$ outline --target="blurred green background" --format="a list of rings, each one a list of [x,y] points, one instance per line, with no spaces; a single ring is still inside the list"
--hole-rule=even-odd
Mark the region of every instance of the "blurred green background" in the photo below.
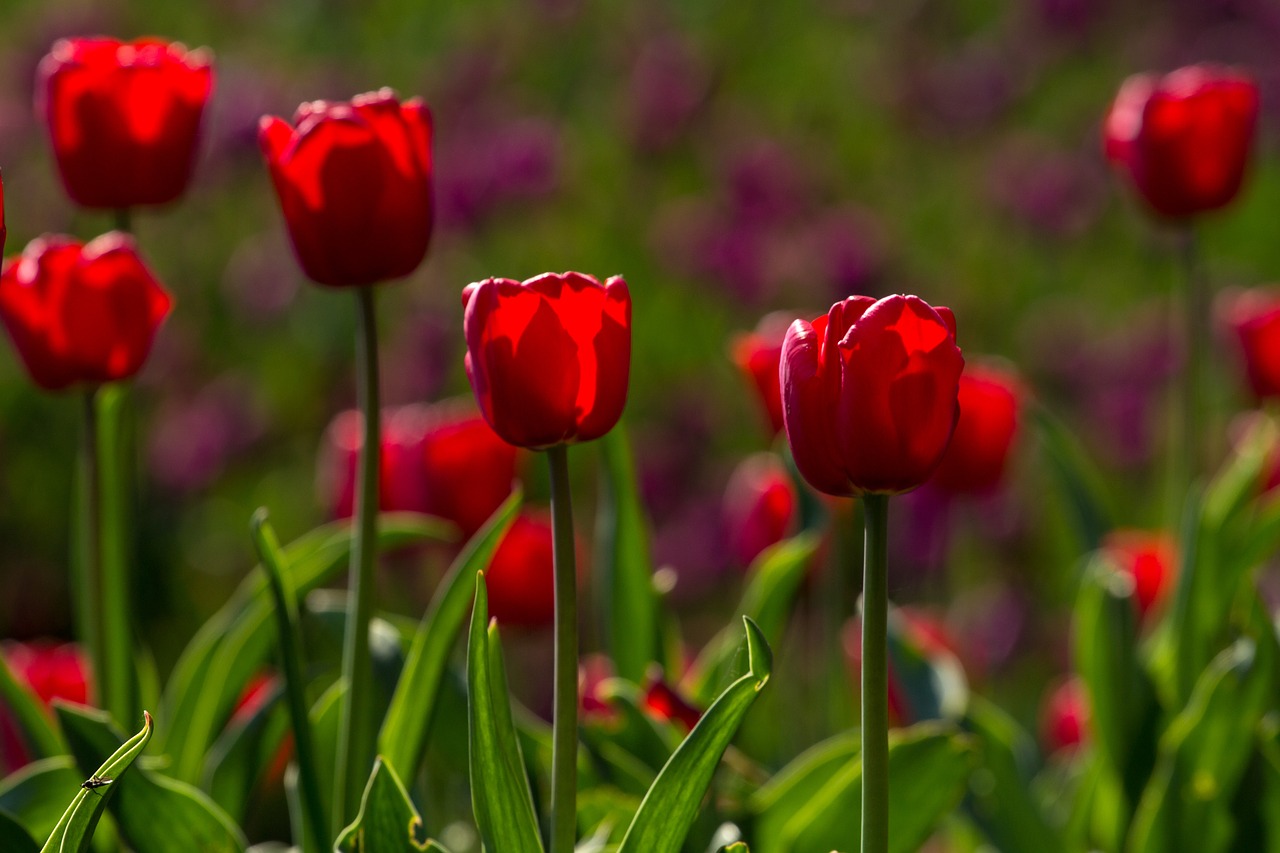
[[[70,35],[163,36],[214,50],[217,76],[197,176],[187,196],[169,209],[142,212],[135,222],[143,253],[178,300],[133,395],[137,417],[140,628],[164,668],[252,563],[247,524],[253,509],[266,504],[286,539],[325,519],[314,460],[329,418],[352,404],[353,297],[307,285],[292,258],[255,140],[257,119],[315,98],[345,99],[386,84],[434,109],[437,222],[429,259],[415,275],[380,291],[384,395],[390,405],[469,394],[462,364],[460,289],[471,280],[573,269],[628,278],[634,302],[633,374],[628,414],[661,562],[678,571],[678,600],[694,621],[725,571],[712,531],[727,476],[740,455],[770,445],[753,397],[726,353],[730,336],[775,309],[813,317],[849,293],[912,292],[955,309],[966,357],[999,356],[1017,364],[1040,399],[1068,423],[1107,474],[1120,524],[1153,527],[1169,523],[1164,483],[1166,389],[1179,355],[1164,328],[1179,281],[1171,234],[1149,221],[1107,172],[1099,147],[1099,120],[1126,74],[1211,59],[1245,65],[1260,79],[1264,114],[1254,170],[1239,201],[1203,223],[1203,243],[1215,289],[1265,282],[1280,265],[1275,121],[1280,83],[1280,7],[1261,0],[850,0],[590,3],[585,0],[277,0],[62,2],[7,0],[0,6],[0,164],[5,178],[10,256],[43,231],[90,237],[111,227],[108,217],[76,210],[62,192],[31,104],[35,65],[57,37]],[[895,556],[897,600],[952,604],[952,627],[993,624],[1006,629],[996,669],[1033,658],[1038,674],[1064,667],[1075,548],[1029,429],[1007,492],[940,521],[927,505],[904,501],[894,523],[913,530]],[[79,405],[35,390],[6,346],[0,359],[0,636],[68,635],[68,533]],[[1226,344],[1216,354],[1218,427],[1247,402]],[[545,493],[531,465],[534,497]]]

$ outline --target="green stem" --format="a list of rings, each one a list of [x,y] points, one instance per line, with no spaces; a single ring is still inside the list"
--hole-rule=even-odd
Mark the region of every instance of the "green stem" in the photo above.
[[[1202,420],[1203,392],[1203,376],[1210,351],[1210,304],[1208,283],[1200,263],[1197,237],[1193,225],[1188,221],[1180,237],[1181,259],[1186,278],[1186,291],[1184,295],[1185,361],[1183,368],[1182,421],[1182,443],[1180,461],[1185,468],[1175,485],[1183,493],[1204,471],[1206,449],[1204,438],[1205,432]]]
[[[375,294],[373,286],[357,287],[359,321],[357,348],[358,394],[364,433],[358,463],[358,488],[356,504],[356,526],[352,548],[342,670],[347,689],[342,701],[340,733],[336,759],[333,838],[356,815],[364,786],[373,764],[376,727],[373,717],[372,674],[369,656],[369,625],[372,613],[376,551],[380,456],[379,377],[376,333]]]
[[[114,220],[114,229],[129,234],[133,234],[131,208],[126,208],[115,209]]]
[[[92,700],[106,708],[107,677],[106,652],[99,606],[101,598],[101,526],[100,498],[101,494],[96,396],[97,388],[86,388],[82,396],[82,438],[80,452],[80,496],[77,507],[79,535],[77,567],[76,606],[79,639],[86,645],[92,670],[94,693]]]
[[[578,629],[576,594],[576,559],[570,496],[566,446],[559,445],[546,451],[549,465],[554,536],[554,593],[555,601],[553,741],[551,794],[552,805],[550,853],[572,853],[576,839],[577,733],[578,703]]]
[[[862,751],[863,773],[862,798],[862,853],[885,853],[888,849],[888,731],[887,708],[887,559],[886,555],[888,495],[870,494],[863,497],[865,527],[862,638]]]
[[[283,670],[287,702],[293,730],[302,808],[309,837],[304,837],[302,847],[308,853],[316,853],[325,848],[326,824],[305,692],[304,667],[298,641],[299,627],[296,598],[285,558],[265,508],[260,508],[253,516],[251,528],[257,552],[265,570],[271,593],[274,599],[280,658]]]
[[[98,528],[102,632],[106,670],[103,679],[104,708],[123,724],[135,719],[142,709],[135,707],[134,680],[132,593],[129,524],[129,503],[133,493],[129,485],[125,431],[126,391],[122,384],[101,387],[94,395],[97,450]]]

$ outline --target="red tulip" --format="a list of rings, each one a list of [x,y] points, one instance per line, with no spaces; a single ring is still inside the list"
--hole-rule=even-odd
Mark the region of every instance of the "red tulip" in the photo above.
[[[383,412],[380,494],[380,510],[424,513],[454,522],[467,539],[476,532],[511,493],[516,474],[516,449],[499,438],[472,408],[448,402],[429,406],[413,405]],[[363,441],[362,415],[353,409],[340,413],[329,426],[320,458],[321,493],[329,496],[332,516],[346,519],[353,514],[357,456]]]
[[[1223,313],[1226,323],[1239,341],[1248,380],[1254,393],[1259,399],[1280,398],[1280,291],[1259,288],[1242,292],[1226,299]]]
[[[485,577],[488,592],[489,614],[504,626],[535,628],[550,625],[554,615],[553,533],[550,523],[542,518],[521,514],[515,520],[498,546]]]
[[[57,390],[79,382],[102,383],[131,377],[144,365],[157,329],[171,308],[172,300],[138,256],[131,237],[112,231],[84,245],[69,237],[55,235],[39,238],[29,243],[21,256],[7,260],[0,275],[0,317],[33,380],[46,390]]]
[[[403,277],[415,271],[425,256],[432,227],[432,122],[429,110],[418,98],[401,103],[389,88],[355,97],[351,102],[309,102],[297,107],[293,127],[278,117],[266,116],[260,120],[259,138],[296,255],[305,273],[319,284],[336,287],[360,286]]]
[[[1001,483],[1008,458],[1019,430],[1020,406],[1023,390],[1017,377],[1010,371],[996,367],[969,365],[961,375],[958,394],[960,416],[948,447],[930,482],[951,494],[979,494],[989,492]]]
[[[732,342],[731,353],[736,364],[755,389],[774,436],[783,430],[784,424],[779,369],[783,341],[789,324],[795,318],[782,313],[772,313],[763,318],[755,331],[738,334]]]
[[[1169,533],[1134,530],[1117,530],[1108,534],[1103,541],[1103,551],[1113,560],[1117,567],[1131,578],[1134,584],[1134,598],[1140,619],[1144,619],[1160,603],[1172,588],[1177,566],[1178,551],[1175,539]]]
[[[1046,755],[1062,751],[1073,751],[1083,744],[1088,735],[1088,727],[1091,714],[1088,693],[1082,681],[1077,677],[1071,677],[1061,683],[1048,694],[1041,711],[1041,741]]]
[[[3,649],[4,661],[16,680],[30,689],[47,708],[55,698],[86,705],[90,692],[87,660],[76,645],[69,644],[55,645],[46,643],[6,643]],[[30,756],[17,728],[17,723],[5,707],[0,704],[0,767],[12,771],[28,763]]]
[[[781,368],[786,433],[797,467],[812,487],[833,496],[855,496],[871,493],[894,494],[912,490],[926,480],[943,456],[959,414],[958,384],[964,361],[955,340],[955,319],[948,308],[935,309],[916,296],[893,295],[877,301],[859,295],[834,304],[827,315],[810,323],[798,319],[790,328],[784,341]]]
[[[1234,69],[1204,64],[1181,68],[1162,77],[1152,74],[1135,75],[1124,82],[1104,122],[1104,143],[1107,157],[1126,172],[1140,195],[1155,213],[1175,220],[1226,206],[1240,189],[1255,134],[1259,102],[1257,86],[1246,74]]]
[[[658,673],[649,672],[646,677],[642,702],[644,708],[657,719],[666,722],[677,722],[687,730],[692,730],[701,718],[702,712],[685,699]]]
[[[93,208],[123,208],[172,202],[184,192],[192,172],[203,113],[212,87],[212,70],[207,49],[189,51],[182,45],[149,38],[126,43],[111,38],[60,39],[38,65],[35,104],[48,129],[58,169],[67,192],[77,204]]]
[[[736,564],[741,567],[749,567],[760,553],[785,538],[793,527],[797,511],[798,497],[794,482],[779,458],[772,453],[759,453],[746,458],[733,472],[724,495],[723,515],[729,550]]]
[[[492,278],[466,286],[463,293],[465,338],[467,343],[466,370],[483,415],[499,436],[513,445],[537,449],[600,438],[616,424],[626,403],[631,347],[631,301],[625,280],[615,275],[602,286],[595,277],[573,272],[561,274],[548,273],[524,282]]]

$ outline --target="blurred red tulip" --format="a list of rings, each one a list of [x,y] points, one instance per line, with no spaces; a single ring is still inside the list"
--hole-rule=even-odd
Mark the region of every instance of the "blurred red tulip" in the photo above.
[[[604,654],[593,654],[582,658],[579,664],[579,716],[585,721],[593,720],[604,721],[613,719],[614,711],[610,699],[606,697],[603,688],[604,683],[615,676],[612,661]]]
[[[515,520],[498,546],[485,576],[488,594],[490,616],[505,627],[536,628],[551,625],[554,613],[553,530],[548,520],[522,513]]]
[[[1127,174],[1137,191],[1154,212],[1168,218],[1179,219],[1226,206],[1240,190],[1255,135],[1259,102],[1258,88],[1251,78],[1239,70],[1208,64],[1180,68],[1162,77],[1152,74],[1135,75],[1124,82],[1104,122],[1104,144],[1107,157]]]
[[[5,663],[18,683],[27,686],[47,708],[55,698],[81,704],[88,704],[90,693],[88,663],[78,647],[72,644],[30,643],[9,642],[4,644],[2,651]],[[17,728],[17,723],[5,707],[0,704],[0,770],[12,771],[28,763],[30,756]]]
[[[389,88],[355,97],[350,103],[315,101],[298,106],[292,127],[279,117],[263,116],[259,129],[259,139],[298,260],[307,276],[319,284],[336,287],[369,285],[409,275],[425,257],[433,222],[431,137],[433,124],[429,110],[418,98],[401,103]]]
[[[731,354],[736,364],[754,388],[774,436],[784,428],[779,368],[783,342],[788,327],[795,317],[779,312],[764,316],[754,331],[741,333],[734,338],[731,345]]]
[[[1224,294],[1222,314],[1225,323],[1238,340],[1247,378],[1253,392],[1260,399],[1280,398],[1280,291],[1267,288],[1257,288],[1236,293]]]
[[[517,449],[501,440],[472,407],[446,402],[433,405],[411,405],[383,412],[383,425],[380,485],[380,509],[387,512],[418,512],[453,521],[467,539],[476,532],[510,494],[515,480]],[[357,456],[363,441],[362,415],[356,410],[340,412],[327,431],[319,462],[320,493],[328,496],[333,517],[348,518],[353,514]]]
[[[680,695],[662,676],[660,671],[651,672],[646,675],[642,701],[643,707],[656,718],[662,721],[679,723],[687,730],[692,730],[701,718],[702,712]]]
[[[794,482],[780,459],[773,453],[759,453],[746,458],[734,471],[727,486],[723,503],[723,520],[731,556],[737,566],[744,568],[749,567],[761,552],[784,539],[794,526],[798,502],[798,495]]]
[[[466,370],[483,415],[499,436],[513,445],[536,449],[600,438],[616,424],[626,403],[631,351],[631,301],[625,280],[616,275],[602,285],[594,277],[574,272],[547,274],[522,282],[492,278],[466,286],[463,293],[465,335],[467,343]]]
[[[1062,751],[1074,751],[1087,740],[1090,715],[1089,697],[1082,680],[1074,676],[1063,681],[1046,696],[1041,713],[1041,740],[1044,753],[1051,754]]]
[[[783,347],[781,371],[786,432],[797,467],[814,489],[836,496],[857,496],[870,493],[895,494],[914,489],[929,478],[945,451],[959,415],[958,383],[964,362],[955,339],[955,320],[949,308],[935,309],[916,296],[894,295],[877,301],[859,295],[834,304],[827,315],[809,323],[798,319],[789,329]]]
[[[127,42],[101,37],[60,39],[38,65],[35,107],[47,126],[60,176],[69,196],[79,205],[94,208],[122,208],[169,203],[184,193],[192,172],[203,113],[212,87],[211,54],[204,48],[188,52],[183,45],[150,38]]]
[[[1103,550],[1115,563],[1118,568],[1132,578],[1134,585],[1134,599],[1141,619],[1145,620],[1150,612],[1161,603],[1172,588],[1177,571],[1178,551],[1174,537],[1167,533],[1125,529],[1113,531],[1106,536],[1103,542]]]
[[[7,260],[0,275],[0,318],[34,382],[48,390],[59,390],[77,382],[102,383],[128,378],[138,372],[149,354],[155,333],[171,308],[172,300],[138,256],[131,236],[112,231],[84,245],[69,237],[51,234],[32,241],[21,255]]]
[[[968,365],[960,377],[958,395],[960,416],[948,447],[930,482],[945,491],[954,494],[980,494],[992,491],[1002,481],[1007,461],[1018,433],[1023,390],[1017,377],[1012,371],[992,366]]]

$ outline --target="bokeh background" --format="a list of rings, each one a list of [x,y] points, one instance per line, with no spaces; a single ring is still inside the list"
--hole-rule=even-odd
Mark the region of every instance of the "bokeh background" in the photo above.
[[[329,419],[354,403],[351,295],[307,285],[292,257],[255,140],[258,118],[318,97],[342,99],[383,86],[426,98],[435,115],[436,230],[427,263],[380,294],[384,399],[391,405],[469,394],[462,363],[460,288],[489,274],[518,278],[567,269],[627,276],[634,302],[633,376],[627,416],[660,564],[675,571],[673,598],[695,642],[723,622],[738,571],[726,561],[719,524],[724,487],[738,458],[772,441],[751,391],[727,354],[731,336],[775,309],[813,317],[849,293],[913,292],[955,310],[965,355],[1001,357],[1019,368],[1037,399],[1069,425],[1104,473],[1119,524],[1155,528],[1170,524],[1165,474],[1167,390],[1181,355],[1167,331],[1178,281],[1173,235],[1147,219],[1107,171],[1099,145],[1101,116],[1127,74],[1212,59],[1247,66],[1264,90],[1260,146],[1242,198],[1203,222],[1202,245],[1215,289],[1267,282],[1280,268],[1276,123],[1280,100],[1280,4],[1263,0],[698,0],[592,3],[581,0],[271,0],[62,2],[7,0],[0,5],[0,165],[5,177],[10,255],[47,230],[91,237],[112,227],[108,217],[77,210],[63,194],[31,102],[35,65],[58,36],[156,34],[215,51],[216,81],[196,181],[179,204],[136,217],[140,248],[178,300],[134,393],[141,495],[137,504],[139,628],[165,671],[201,620],[219,606],[253,562],[246,524],[254,508],[266,504],[286,540],[327,519],[327,499],[317,481],[317,453]],[[1008,486],[989,499],[944,509],[926,494],[895,502],[894,598],[940,609],[993,692],[1028,719],[1047,680],[1066,668],[1068,614],[1079,552],[1033,430],[1027,427]],[[79,404],[31,387],[9,348],[0,346],[0,637],[69,636],[68,539]],[[1220,427],[1247,401],[1226,343],[1216,353],[1215,413]],[[592,503],[591,452],[573,451],[584,505]],[[414,584],[391,584],[406,594],[391,607],[419,614]],[[525,465],[534,501],[545,498],[541,466]]]

